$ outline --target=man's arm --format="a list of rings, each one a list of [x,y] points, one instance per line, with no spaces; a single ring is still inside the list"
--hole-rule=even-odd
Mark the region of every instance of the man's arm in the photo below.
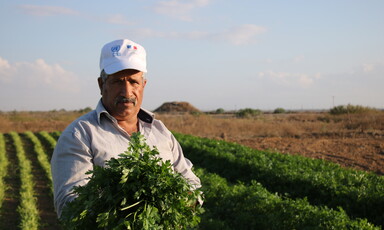
[[[193,189],[201,188],[201,182],[200,180],[195,174],[192,170],[193,165],[191,161],[188,159],[184,157],[183,151],[179,143],[173,135],[171,137],[174,146],[172,150],[174,156],[177,156],[173,166],[174,166],[176,172],[182,173],[180,174],[192,185]],[[200,196],[196,203],[196,205],[198,204],[203,205],[203,201],[202,196]],[[202,195],[202,191],[201,194],[199,195]]]
[[[54,190],[54,205],[58,216],[60,218],[62,210],[66,203],[71,201],[76,197],[72,192],[73,186],[81,186],[86,184],[90,175],[86,175],[86,172],[93,169],[92,156],[90,149],[86,143],[90,143],[88,141],[81,137],[80,133],[76,129],[72,131],[64,131],[60,137],[55,148],[51,161],[51,167]]]
[[[175,161],[173,165],[174,169],[186,178],[188,182],[192,185],[194,189],[199,188],[201,187],[201,183],[199,178],[196,176],[192,170],[193,165],[191,161],[188,159],[184,157],[183,151],[179,143],[173,135],[171,135],[171,139],[173,148],[172,150],[174,157]]]

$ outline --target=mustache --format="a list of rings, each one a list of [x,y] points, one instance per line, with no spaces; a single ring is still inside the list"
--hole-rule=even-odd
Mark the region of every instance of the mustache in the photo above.
[[[114,104],[117,105],[119,103],[127,103],[132,102],[135,107],[136,105],[136,97],[128,97],[128,98],[123,96],[119,96],[115,98],[115,100]]]

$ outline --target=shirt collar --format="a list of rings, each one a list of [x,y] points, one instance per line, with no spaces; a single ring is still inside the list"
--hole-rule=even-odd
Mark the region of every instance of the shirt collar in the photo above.
[[[108,113],[103,104],[101,98],[98,103],[96,108],[97,118],[99,125],[101,124],[100,120],[101,118],[101,114],[104,114],[113,121],[116,121],[116,119]],[[142,108],[141,107],[138,114],[138,118],[142,121],[146,122],[147,123],[152,123],[155,115],[151,112]]]

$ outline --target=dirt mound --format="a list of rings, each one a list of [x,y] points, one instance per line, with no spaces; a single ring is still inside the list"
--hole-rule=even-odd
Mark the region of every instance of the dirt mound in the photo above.
[[[200,111],[189,103],[187,102],[168,102],[164,103],[153,112],[162,113],[200,113]]]

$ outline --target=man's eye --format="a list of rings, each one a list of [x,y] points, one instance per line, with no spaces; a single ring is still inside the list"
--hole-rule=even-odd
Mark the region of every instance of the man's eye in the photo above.
[[[138,81],[135,80],[131,80],[130,83],[133,84],[139,84]]]

